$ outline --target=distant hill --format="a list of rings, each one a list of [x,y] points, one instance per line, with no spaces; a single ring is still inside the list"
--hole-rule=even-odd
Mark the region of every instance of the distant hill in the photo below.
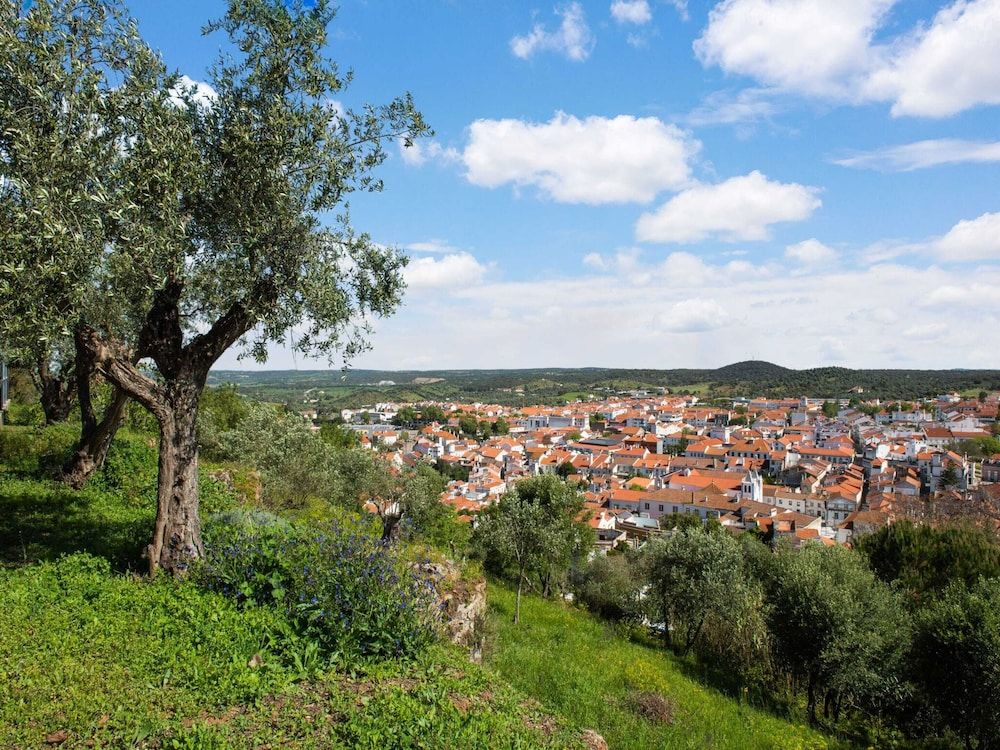
[[[730,364],[712,371],[710,379],[719,382],[744,381],[748,380],[761,381],[786,377],[795,371],[766,361],[752,360]]]
[[[715,369],[536,368],[526,369],[395,371],[357,370],[213,371],[208,381],[214,385],[233,383],[246,395],[289,404],[315,403],[322,411],[356,407],[380,401],[415,401],[430,400],[524,405],[538,403],[564,403],[592,393],[598,396],[635,391],[693,392],[704,398],[803,396],[846,398],[861,390],[864,398],[912,400],[954,391],[976,396],[979,392],[1000,390],[1000,370],[857,370],[835,366],[797,370],[764,361],[753,360],[734,363]]]

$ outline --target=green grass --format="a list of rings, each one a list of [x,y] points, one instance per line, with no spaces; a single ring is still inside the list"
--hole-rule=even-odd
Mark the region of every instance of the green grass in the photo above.
[[[674,658],[663,651],[631,641],[585,613],[562,604],[529,596],[522,601],[520,626],[512,625],[514,594],[502,585],[490,584],[491,624],[498,637],[488,656],[488,664],[525,693],[537,699],[547,710],[559,713],[580,726],[594,728],[604,736],[612,750],[659,748],[824,748],[833,744],[827,737],[756,708],[745,705],[688,677]],[[674,710],[672,723],[653,722],[636,713],[630,706],[630,697],[639,693],[654,693],[666,698]]]
[[[103,559],[77,554],[58,561],[0,571],[0,748],[41,748],[50,733],[65,732],[64,747],[255,748],[265,746],[289,748],[399,748],[578,747],[578,733],[564,722],[551,718],[493,674],[467,663],[458,651],[434,646],[413,662],[358,663],[333,671],[304,674],[308,660],[297,652],[281,614],[266,608],[237,609],[230,600],[185,583],[162,578],[154,583],[112,573]]]
[[[145,570],[139,553],[151,534],[155,504],[155,462],[143,436],[121,433],[106,469],[83,491],[74,491],[48,477],[63,462],[74,433],[70,429],[1,428],[0,441],[0,748],[48,748],[47,737],[62,748],[158,748],[162,750],[211,750],[266,747],[305,750],[333,748],[579,748],[579,732],[570,723],[550,715],[490,671],[469,664],[464,651],[435,644],[416,659],[323,663],[280,611],[265,607],[238,608],[232,600],[187,582],[161,577],[154,582],[128,571]],[[206,513],[231,507],[238,498],[202,472],[202,498]]]

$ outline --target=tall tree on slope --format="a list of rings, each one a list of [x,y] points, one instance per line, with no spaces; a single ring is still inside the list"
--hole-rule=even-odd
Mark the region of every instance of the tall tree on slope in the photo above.
[[[229,0],[225,17],[204,27],[207,33],[224,31],[232,49],[218,60],[209,77],[210,90],[181,83],[162,68],[135,77],[125,137],[117,144],[123,155],[116,186],[128,195],[123,219],[130,231],[88,254],[85,262],[97,268],[93,276],[135,314],[135,333],[84,315],[75,322],[75,334],[101,374],[156,417],[160,432],[158,506],[153,538],[147,550],[151,572],[162,568],[179,574],[202,553],[198,500],[196,419],[198,402],[212,364],[237,342],[246,354],[264,362],[270,343],[290,341],[303,354],[351,357],[366,348],[370,317],[389,315],[401,301],[404,256],[353,230],[345,199],[354,190],[377,191],[383,186],[371,173],[385,159],[385,144],[422,135],[428,130],[408,95],[387,105],[344,114],[332,99],[349,81],[324,54],[328,25],[335,13],[326,0],[316,0],[312,7],[275,0]],[[336,211],[329,227],[324,225],[325,214]]]

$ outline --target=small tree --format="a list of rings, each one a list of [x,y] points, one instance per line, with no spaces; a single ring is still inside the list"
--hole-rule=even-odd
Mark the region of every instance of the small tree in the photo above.
[[[708,533],[699,526],[671,533],[648,544],[643,555],[643,569],[649,588],[648,604],[651,618],[663,619],[665,642],[670,643],[679,654],[686,655],[694,647],[706,620],[712,614],[725,617],[744,589],[740,550],[735,541],[723,531]]]
[[[543,579],[543,589],[550,584],[554,571],[567,567],[572,553],[584,539],[576,527],[575,518],[581,506],[578,494],[554,476],[541,476],[520,481],[497,502],[481,513],[472,540],[473,547],[492,570],[509,575],[517,582],[517,589],[514,622],[520,623],[520,606],[524,585],[529,582],[529,574],[536,573]]]
[[[71,485],[80,486],[103,461],[124,413],[128,395],[115,392],[98,418],[91,389],[95,361],[75,335],[75,326],[83,316],[115,326],[123,338],[128,338],[130,312],[123,297],[113,293],[97,262],[117,236],[133,235],[128,191],[122,186],[123,142],[131,137],[129,110],[145,93],[141,84],[157,68],[157,61],[137,36],[120,3],[110,0],[40,0],[32,3],[0,3],[0,180],[0,334],[8,354],[31,369],[48,423],[66,419],[76,399],[81,410],[81,436],[64,476]]]
[[[459,417],[458,425],[460,432],[467,436],[474,437],[479,433],[479,426],[477,420],[471,415],[463,415]]]
[[[944,725],[961,737],[966,747],[993,748],[1000,733],[1000,704],[996,699],[1000,689],[1000,581],[982,579],[970,589],[959,583],[949,588],[944,596],[919,613],[912,654],[915,678],[927,700],[937,711]]]
[[[902,658],[908,642],[907,621],[899,598],[873,575],[859,555],[847,549],[810,544],[800,550],[784,549],[769,558],[762,575],[768,607],[769,629],[774,640],[777,664],[794,679],[805,683],[809,721],[815,723],[818,700],[825,695],[824,707],[837,718],[844,697],[862,707],[874,707],[879,710],[897,698],[901,689]]]

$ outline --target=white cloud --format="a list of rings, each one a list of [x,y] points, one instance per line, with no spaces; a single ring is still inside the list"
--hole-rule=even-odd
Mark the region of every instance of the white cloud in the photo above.
[[[1000,0],[956,0],[938,12],[929,24],[921,24],[885,41],[874,41],[877,32],[884,30],[889,11],[898,0],[723,0],[711,11],[708,24],[693,48],[704,66],[716,65],[730,74],[747,75],[762,83],[787,91],[852,103],[890,101],[894,116],[946,117],[978,105],[1000,104]]]
[[[901,172],[947,164],[995,162],[1000,161],[1000,141],[976,141],[946,138],[919,141],[860,153],[833,160],[836,164],[847,167],[868,168],[889,172]]]
[[[873,243],[861,252],[859,260],[869,263],[879,263],[907,256],[924,256],[933,262],[955,263],[1000,261],[1000,212],[983,214],[976,218],[959,221],[943,235],[919,241],[890,240]]]
[[[177,106],[183,106],[185,94],[199,107],[211,107],[217,99],[218,95],[214,88],[207,83],[193,79],[186,75],[181,75],[170,92],[170,101]]]
[[[592,269],[604,271],[608,269],[608,264],[600,253],[592,252],[583,257],[583,265]]]
[[[749,88],[735,92],[729,91],[719,91],[711,93],[702,100],[701,104],[684,118],[685,123],[695,126],[726,124],[739,124],[771,119],[779,110],[775,100],[775,92],[767,89]]]
[[[636,237],[641,242],[687,243],[717,237],[725,241],[764,240],[770,236],[769,226],[774,223],[806,220],[821,204],[817,188],[791,183],[773,182],[757,170],[745,176],[735,177],[714,185],[701,185],[683,191],[652,212],[642,214],[636,226]]]
[[[462,154],[468,180],[475,185],[493,188],[506,184],[537,187],[544,194],[559,202],[591,204],[648,202],[663,190],[681,188],[689,182],[691,161],[700,148],[700,143],[678,128],[652,117],[637,118],[625,115],[609,118],[592,116],[582,119],[559,112],[548,123],[535,123],[512,119],[475,121],[469,128],[469,142]]]
[[[907,327],[902,333],[905,337],[914,339],[927,340],[937,339],[943,336],[948,330],[948,326],[941,322],[929,322]]]
[[[404,276],[409,290],[451,288],[478,283],[483,279],[488,269],[469,253],[459,252],[438,258],[424,257],[411,260],[404,270]]]
[[[648,23],[652,20],[652,12],[647,0],[614,0],[611,4],[610,9],[611,15],[617,22],[622,24],[627,23],[641,25]]]
[[[586,21],[586,15],[580,2],[572,2],[556,8],[556,13],[561,19],[559,27],[553,31],[548,31],[544,25],[536,23],[529,34],[512,38],[510,42],[511,51],[517,58],[528,59],[540,51],[552,51],[563,55],[572,61],[581,62],[589,56],[595,44],[595,40]]]
[[[673,5],[682,19],[686,21],[689,20],[688,5],[688,0],[668,0],[669,4]]]
[[[980,308],[992,306],[1000,308],[1000,286],[973,282],[973,283],[959,283],[943,285],[932,290],[923,300],[923,306],[928,307],[945,307],[954,308],[961,307]]]
[[[960,221],[943,236],[932,243],[932,250],[940,259],[951,261],[1000,260],[1000,213],[984,213],[976,219]]]
[[[868,93],[875,98],[893,101],[892,115],[910,115],[932,117],[945,117],[982,104],[1000,104],[1000,0],[959,0],[938,12],[929,27],[919,27],[905,39],[897,41],[890,61],[874,72],[868,85]]]
[[[871,68],[873,54],[870,44],[873,33],[894,0],[724,0],[710,12],[708,25],[694,45],[695,53],[703,65],[717,65],[727,72],[750,76],[769,85],[817,95],[847,96],[851,79],[861,77]]]
[[[688,333],[712,331],[723,327],[728,321],[728,315],[723,307],[711,299],[691,298],[674,303],[665,310],[654,317],[653,325],[659,330],[672,333]]]
[[[397,143],[400,155],[406,165],[419,167],[430,161],[439,161],[445,163],[454,163],[460,161],[461,157],[460,153],[453,147],[445,147],[436,141],[429,141],[415,140],[407,147],[403,139],[399,139]]]
[[[791,279],[781,258],[767,266],[709,261],[678,251],[660,260],[650,251],[648,261],[628,248],[603,256],[608,268],[578,267],[562,275],[536,275],[521,279],[497,278],[500,274],[470,274],[468,282],[407,291],[405,305],[396,316],[376,322],[373,350],[352,364],[357,367],[401,369],[587,366],[636,367],[713,367],[754,357],[802,368],[830,362],[855,367],[993,367],[1000,344],[1000,264],[983,264],[972,277],[967,268],[924,265],[882,264],[870,267],[845,263]],[[916,346],[910,341],[885,336],[887,325],[902,330],[947,325],[949,360],[943,364],[940,348]],[[292,353],[276,351],[271,367],[293,366]],[[668,328],[703,328],[696,334],[679,335]],[[219,367],[242,366],[229,353]],[[514,264],[502,276],[519,273]],[[639,276],[647,280],[640,288],[634,282]]]
[[[838,252],[815,239],[809,239],[798,243],[787,246],[784,253],[785,257],[796,261],[807,266],[825,265],[835,262],[839,257]]]
[[[444,240],[438,239],[432,239],[424,241],[411,243],[405,246],[405,249],[412,252],[442,254],[458,254],[464,252],[459,249],[454,247]]]

